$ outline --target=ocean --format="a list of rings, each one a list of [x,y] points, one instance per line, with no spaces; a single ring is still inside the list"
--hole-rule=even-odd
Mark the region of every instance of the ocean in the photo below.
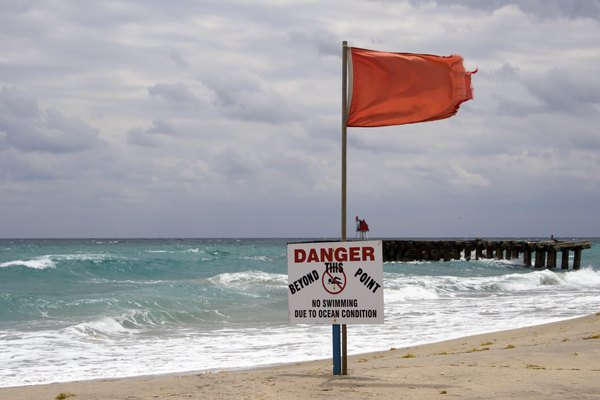
[[[295,239],[80,239],[16,240],[2,239],[0,243],[0,387],[68,381],[197,371],[204,372],[261,366],[331,357],[331,326],[309,325],[292,325],[288,322],[286,245]],[[377,325],[348,325],[348,351],[350,355],[444,340],[478,333],[522,327],[576,317],[600,311],[600,239],[594,238],[592,248],[582,252],[581,270],[537,270],[519,265],[519,261],[493,260],[434,262],[384,263],[385,324]]]

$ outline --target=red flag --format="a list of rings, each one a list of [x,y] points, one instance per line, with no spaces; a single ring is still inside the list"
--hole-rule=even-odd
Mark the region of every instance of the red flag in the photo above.
[[[419,54],[383,52],[357,48],[351,48],[352,74],[351,99],[347,122],[347,126],[356,127],[370,127],[396,125],[444,119],[455,115],[461,103],[473,98],[471,83],[471,75],[477,71],[466,72],[463,63],[463,59],[460,55],[442,56]]]

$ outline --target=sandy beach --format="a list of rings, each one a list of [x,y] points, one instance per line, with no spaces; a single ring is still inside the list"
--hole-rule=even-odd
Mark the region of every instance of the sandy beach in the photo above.
[[[0,398],[4,400],[81,399],[91,400],[202,399],[416,399],[600,399],[600,312],[594,315],[526,328],[490,333],[424,345],[352,356],[348,360],[348,376],[332,376],[331,359],[241,371],[230,371],[73,382],[0,389]],[[349,341],[353,337],[349,328]]]

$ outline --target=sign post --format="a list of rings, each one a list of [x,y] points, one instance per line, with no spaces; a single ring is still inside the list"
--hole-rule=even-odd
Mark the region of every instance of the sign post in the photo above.
[[[335,375],[340,375],[342,371],[340,352],[340,325],[353,324],[379,324],[384,322],[382,241],[356,241],[352,242],[332,242],[292,243],[287,245],[288,273],[288,301],[290,322],[297,324],[331,324],[333,337],[333,366]]]

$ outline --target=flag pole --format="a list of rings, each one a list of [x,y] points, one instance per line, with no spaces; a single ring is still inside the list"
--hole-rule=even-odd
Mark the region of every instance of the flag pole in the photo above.
[[[347,41],[342,41],[342,61],[343,65],[342,74],[342,115],[341,122],[342,142],[341,169],[342,167],[341,180],[341,241],[347,241],[347,228],[346,224],[347,220],[346,206],[347,188],[347,107],[347,90],[348,85],[347,78],[348,73],[347,69],[348,57],[348,45]],[[347,326],[343,323],[342,328],[341,349],[342,353],[341,360],[341,375],[347,375]]]
[[[347,84],[348,86],[347,77],[347,41],[343,41],[343,46],[342,61],[343,65],[342,76],[342,116],[341,127],[342,139],[341,169],[342,167],[341,176],[341,240],[345,242],[347,238],[346,227],[346,192],[347,176],[346,172],[347,166],[346,159],[347,161]]]

